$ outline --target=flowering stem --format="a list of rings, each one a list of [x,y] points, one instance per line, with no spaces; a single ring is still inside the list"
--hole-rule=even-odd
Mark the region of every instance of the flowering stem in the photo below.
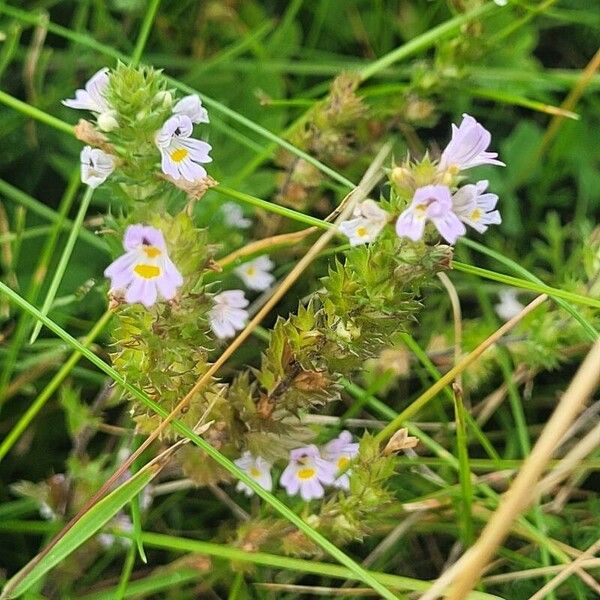
[[[182,422],[174,418],[170,423],[175,430],[198,446],[220,465],[248,486],[260,497],[294,525],[309,538],[320,546],[334,558],[349,569],[356,577],[371,587],[388,600],[397,600],[396,596],[340,549],[311,527],[299,516],[273,495],[266,490],[231,461]],[[169,416],[165,410],[145,393],[129,383],[116,371],[79,342],[44,314],[33,306],[0,280],[0,291],[18,306],[33,316],[71,346],[79,351],[91,362],[108,375],[125,390],[163,418]],[[54,546],[66,530],[70,529],[90,507],[89,501],[82,509],[65,527],[62,533],[55,537],[27,566],[31,569],[42,560]],[[24,578],[29,571],[23,569],[19,574]],[[95,501],[103,495],[97,493],[91,500]],[[145,533],[141,538],[145,540]],[[15,585],[19,582],[15,580]]]
[[[93,195],[94,189],[89,186],[83,195],[80,206],[54,275],[51,282],[40,312],[44,317],[48,314],[57,292],[65,272],[78,236],[79,231],[82,227],[84,219]],[[34,343],[38,336],[42,326],[42,322],[37,321],[30,339],[30,344]]]

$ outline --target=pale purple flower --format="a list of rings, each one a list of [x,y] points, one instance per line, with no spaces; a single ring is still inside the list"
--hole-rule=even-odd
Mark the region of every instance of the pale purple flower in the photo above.
[[[191,182],[204,178],[208,174],[200,163],[209,163],[213,159],[208,155],[212,148],[207,142],[191,138],[193,127],[191,119],[187,115],[179,114],[169,118],[155,136],[155,142],[160,151],[162,159],[161,163],[162,171],[176,180],[183,178]]]
[[[101,184],[111,175],[115,168],[115,158],[111,155],[99,149],[85,146],[80,153],[81,171],[81,179],[83,183],[93,188],[97,187]]]
[[[451,170],[457,172],[481,165],[487,164],[505,166],[503,162],[497,160],[497,153],[486,151],[491,141],[491,134],[471,116],[463,113],[463,119],[459,127],[452,123],[452,135],[450,141],[442,153],[439,165],[439,171]]]
[[[245,263],[235,268],[234,271],[242,280],[247,287],[252,290],[261,291],[266,289],[275,281],[275,277],[270,272],[274,266],[273,262],[265,254]]]
[[[104,275],[111,279],[111,292],[124,292],[125,301],[130,304],[141,303],[147,307],[153,306],[159,296],[167,301],[173,299],[179,286],[183,284],[183,278],[176,267],[168,256],[166,245],[162,232],[154,227],[139,224],[129,226],[125,232],[123,244],[126,253],[117,259],[104,271]]]
[[[354,246],[371,242],[375,240],[387,222],[389,215],[385,210],[381,209],[375,201],[368,199],[356,206],[353,213],[355,218],[340,223],[339,230],[348,237],[351,245]]]
[[[359,443],[352,443],[352,434],[348,431],[342,431],[339,436],[326,444],[322,449],[321,454],[324,459],[335,465],[337,472],[344,470],[348,465],[352,459],[356,457],[359,451]],[[350,484],[349,476],[352,472],[347,470],[338,477],[333,483],[334,487],[346,490],[349,490]]]
[[[295,449],[290,452],[290,462],[283,472],[279,482],[286,490],[289,495],[293,496],[299,494],[306,501],[324,496],[323,484],[330,485],[335,481],[336,466],[321,457],[317,446],[311,445],[306,447]]]
[[[68,107],[76,109],[88,110],[95,113],[103,113],[109,111],[110,107],[105,97],[106,92],[109,82],[108,68],[104,68],[96,72],[85,85],[85,89],[77,89],[75,93],[75,98],[63,100],[62,104]]]
[[[399,217],[396,223],[396,231],[399,236],[406,237],[416,241],[422,238],[426,222],[431,221],[435,226],[440,234],[451,244],[455,243],[458,238],[466,233],[466,228],[453,211],[450,190],[446,185],[429,185],[417,189],[409,206]]]
[[[214,304],[208,314],[210,327],[215,334],[220,339],[226,339],[234,336],[236,331],[243,329],[249,317],[248,313],[244,308],[248,306],[249,302],[246,298],[242,290],[229,290],[216,295],[213,298]]]
[[[244,229],[250,227],[252,223],[251,219],[244,217],[244,214],[240,206],[233,202],[227,202],[222,205],[221,210],[223,214],[225,223],[230,226]]]
[[[272,490],[271,464],[262,457],[252,455],[249,451],[245,451],[240,458],[234,461],[237,466],[259,484],[263,488],[268,491]],[[244,493],[248,496],[252,496],[254,492],[250,487],[241,481],[236,484],[236,490]]]
[[[179,100],[173,107],[173,113],[176,114],[188,116],[193,123],[208,123],[209,121],[207,110],[202,105],[200,98],[196,95],[188,95]]]
[[[493,306],[499,317],[505,321],[509,320],[521,312],[525,307],[517,298],[517,291],[511,288],[501,289],[498,294],[501,301]]]
[[[498,196],[491,193],[485,193],[488,186],[488,180],[482,180],[474,184],[468,184],[460,188],[452,197],[453,209],[461,221],[469,225],[480,233],[484,233],[490,224],[498,224],[502,223],[499,211],[494,210],[498,200]]]

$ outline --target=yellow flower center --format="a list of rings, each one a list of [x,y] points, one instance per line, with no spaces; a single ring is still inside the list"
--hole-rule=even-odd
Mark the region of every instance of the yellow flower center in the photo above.
[[[301,468],[303,469],[299,469],[297,473],[297,477],[302,480],[307,480],[311,479],[315,476],[316,472],[317,471],[313,468]]]
[[[417,218],[421,219],[425,218],[425,214],[428,207],[428,204],[424,203],[420,204],[417,204],[414,209],[416,214]]]
[[[145,264],[139,264],[134,267],[134,272],[144,279],[152,279],[160,276],[161,272],[160,268],[158,266]]]
[[[170,156],[173,161],[177,163],[182,161],[187,157],[189,153],[187,149],[183,148],[178,148],[171,153]]]
[[[473,210],[470,216],[470,218],[474,221],[479,221],[481,218],[482,214],[480,209],[478,208],[477,208]]]
[[[252,276],[256,275],[256,268],[252,266],[246,268],[246,273],[248,276]]]
[[[350,462],[349,458],[345,457],[346,456],[342,456],[338,459],[337,463],[337,467],[341,470],[346,468],[346,467]]]
[[[261,471],[257,468],[255,467],[251,467],[249,471],[249,473],[252,477],[256,478],[260,476],[261,475]]]
[[[145,246],[144,245],[143,250],[147,257],[151,258],[155,258],[161,254],[161,250],[158,248],[154,246]]]
[[[362,226],[361,226],[357,228],[356,232],[359,237],[363,237],[367,235],[367,231],[366,227]]]

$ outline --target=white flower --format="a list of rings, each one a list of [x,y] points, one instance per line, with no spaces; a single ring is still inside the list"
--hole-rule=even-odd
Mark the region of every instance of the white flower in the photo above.
[[[341,471],[345,469],[350,462],[359,453],[359,443],[352,443],[352,435],[347,431],[342,431],[338,437],[332,440],[323,447],[321,454],[324,459],[334,464],[337,471]],[[350,469],[338,477],[333,484],[337,488],[349,490],[350,484],[349,478]]]
[[[130,304],[141,303],[148,308],[156,302],[159,295],[166,300],[173,299],[179,286],[183,284],[183,278],[168,255],[165,241],[161,231],[153,227],[138,224],[129,226],[125,233],[123,243],[126,253],[117,259],[104,271],[104,275],[111,279],[111,292],[125,291],[125,301]]]
[[[358,205],[355,209],[353,214],[356,218],[342,222],[339,226],[339,230],[348,237],[352,246],[368,243],[374,241],[388,221],[389,214],[378,206],[378,204],[372,200],[368,199]]]
[[[494,0],[494,3],[501,7],[506,6],[508,2],[508,0]]]
[[[81,179],[83,183],[93,188],[97,187],[101,184],[111,175],[115,168],[115,160],[113,156],[99,149],[85,146],[80,153],[81,169]]]
[[[488,181],[483,180],[473,184],[468,184],[459,189],[452,197],[453,210],[461,221],[469,225],[480,233],[484,233],[490,224],[500,224],[502,221],[499,211],[494,210],[498,200],[498,196],[491,193],[484,193],[488,186]]]
[[[500,291],[499,292],[500,303],[497,303],[494,308],[499,317],[505,321],[509,320],[518,314],[523,310],[524,305],[519,302],[517,298],[517,291],[511,288],[507,288]]]
[[[193,127],[191,119],[186,115],[174,115],[167,120],[155,136],[155,142],[160,151],[162,159],[161,163],[162,171],[176,180],[183,178],[188,181],[193,182],[206,177],[207,173],[200,163],[208,163],[212,161],[209,154],[212,148],[209,144],[203,141],[191,138]]]
[[[275,281],[275,277],[270,272],[274,266],[273,262],[266,256],[260,256],[253,260],[245,263],[235,268],[234,271],[242,280],[247,287],[252,290],[261,291],[266,289]]]
[[[176,114],[188,116],[193,123],[208,123],[209,121],[208,114],[206,110],[202,105],[200,98],[196,95],[189,95],[184,97],[175,104],[173,108],[173,113]]]
[[[290,454],[290,462],[282,474],[280,483],[291,497],[299,493],[306,502],[315,498],[321,498],[324,494],[323,484],[333,484],[335,478],[336,466],[320,457],[319,449],[314,445],[292,450]]]
[[[234,336],[236,331],[244,328],[248,318],[248,312],[244,309],[249,303],[242,290],[231,290],[220,293],[214,296],[214,305],[209,312],[209,323],[212,330],[219,339],[226,339]]]
[[[271,464],[263,458],[259,456],[253,456],[249,451],[245,451],[240,458],[234,461],[237,466],[254,480],[267,491],[272,491]],[[241,481],[236,484],[236,490],[244,493],[248,496],[255,494],[251,488]]]
[[[231,227],[246,228],[250,227],[252,223],[251,219],[246,218],[240,206],[233,202],[228,202],[222,205],[221,210],[223,213],[225,223]]]
[[[109,111],[110,107],[105,97],[109,81],[108,68],[103,68],[93,75],[85,85],[85,89],[77,89],[75,93],[75,98],[61,101],[65,106],[76,109],[88,110],[92,112],[100,114]]]

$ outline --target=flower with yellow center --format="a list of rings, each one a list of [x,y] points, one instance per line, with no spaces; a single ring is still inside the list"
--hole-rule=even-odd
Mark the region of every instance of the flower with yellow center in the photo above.
[[[271,463],[259,456],[254,456],[249,451],[245,451],[240,458],[234,461],[237,466],[254,480],[267,491],[272,491]],[[239,481],[236,486],[236,490],[245,493],[248,497],[254,494],[253,490],[243,482]]]
[[[123,243],[126,253],[114,261],[104,272],[105,276],[111,279],[111,293],[122,293],[127,303],[141,303],[148,308],[157,301],[159,295],[162,299],[169,300],[173,299],[179,286],[184,282],[181,275],[171,260],[168,255],[164,238],[160,230],[152,227],[141,225],[132,225],[127,228]]]
[[[498,196],[491,193],[486,193],[488,182],[487,180],[482,180],[474,184],[469,184],[465,185],[455,192],[452,198],[453,209],[460,220],[480,233],[484,233],[490,224],[499,224],[502,222],[500,214],[498,210],[494,210],[498,201]]]
[[[357,205],[353,213],[355,218],[340,223],[339,228],[340,232],[347,236],[352,246],[360,245],[374,241],[388,221],[390,215],[378,206],[373,200],[368,199]]]
[[[290,461],[283,473],[280,480],[281,485],[285,488],[288,494],[292,496],[299,494],[306,501],[324,496],[324,485],[332,484],[335,478],[335,466],[322,458],[316,445],[311,445],[306,447],[292,450],[290,454]]]
[[[359,443],[352,443],[352,435],[347,431],[342,431],[337,438],[333,439],[324,446],[322,450],[322,455],[324,459],[329,461],[335,465],[337,474],[341,473],[333,483],[334,486],[340,489],[349,490],[350,484],[349,476],[352,471],[346,469],[350,463],[357,455],[359,451]]]
[[[163,126],[155,135],[155,142],[161,154],[161,163],[162,171],[176,180],[183,179],[192,182],[205,178],[207,173],[202,164],[213,161],[208,153],[212,150],[210,145],[203,141],[191,138],[193,127],[192,119],[186,114],[175,114],[166,121]]]
[[[249,289],[260,291],[267,289],[276,279],[270,272],[274,266],[273,262],[265,255],[256,258],[239,266],[234,269],[235,274],[240,278]]]

